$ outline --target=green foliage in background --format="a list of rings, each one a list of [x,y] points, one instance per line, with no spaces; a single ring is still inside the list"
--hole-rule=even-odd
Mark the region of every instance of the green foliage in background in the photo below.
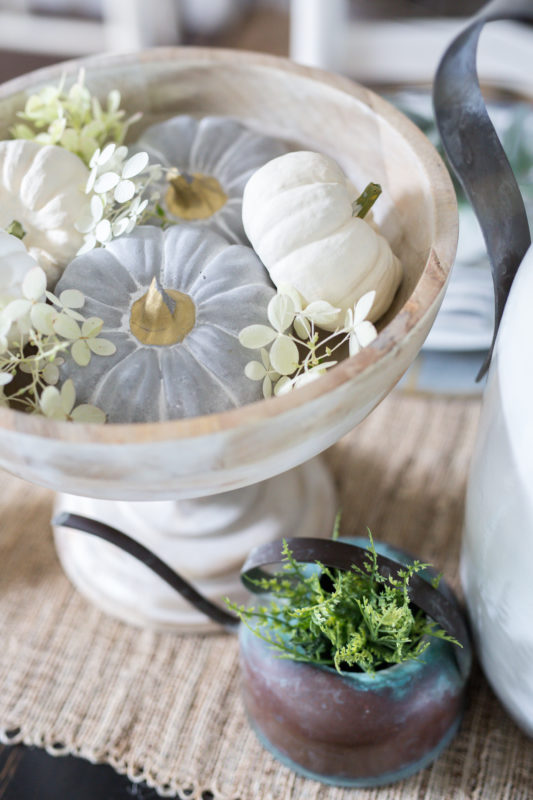
[[[77,155],[88,165],[94,152],[108,143],[121,144],[130,125],[141,117],[140,113],[125,120],[125,111],[120,108],[121,99],[120,92],[115,89],[108,94],[106,105],[102,106],[98,99],[92,95],[85,85],[84,71],[81,70],[77,81],[67,89],[64,76],[57,86],[47,85],[38,92],[29,96],[23,110],[16,115],[24,121],[13,126],[10,130],[12,138],[34,140],[42,144],[61,146]]]

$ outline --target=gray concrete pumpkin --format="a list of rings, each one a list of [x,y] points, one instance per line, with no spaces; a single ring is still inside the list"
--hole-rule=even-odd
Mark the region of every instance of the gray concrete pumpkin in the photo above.
[[[57,293],[73,288],[81,290],[87,298],[83,310],[85,317],[96,316],[104,320],[102,335],[116,345],[114,356],[92,355],[89,365],[81,367],[68,357],[61,368],[62,379],[72,378],[76,386],[78,402],[90,402],[105,410],[109,422],[150,422],[220,412],[262,398],[260,383],[249,380],[243,371],[251,355],[238,342],[238,331],[250,324],[267,322],[266,308],[274,293],[264,267],[250,247],[231,244],[213,231],[185,224],[174,226],[165,231],[153,226],[138,227],[133,233],[74,259],[65,271],[56,288]]]
[[[172,221],[186,221],[208,227],[220,233],[233,242],[248,243],[242,221],[242,199],[245,185],[253,173],[271,159],[286,153],[288,149],[281,141],[255,133],[233,119],[226,117],[207,116],[199,120],[187,115],[180,115],[147,128],[132,148],[132,152],[147,151],[151,162],[163,164],[164,174],[156,185],[161,197],[160,203]]]

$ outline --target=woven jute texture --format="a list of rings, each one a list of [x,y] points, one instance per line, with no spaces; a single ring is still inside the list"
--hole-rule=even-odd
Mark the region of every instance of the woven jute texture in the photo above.
[[[164,795],[199,800],[205,790],[223,800],[371,800],[461,798],[523,800],[533,797],[533,745],[510,721],[478,671],[474,673],[465,720],[455,741],[434,765],[403,783],[377,790],[352,791],[326,787],[294,775],[263,750],[248,727],[241,704],[236,640],[229,635],[182,636],[137,630],[111,619],[89,605],[69,584],[58,564],[49,527],[52,493],[2,474],[0,494],[0,724],[3,740],[38,744],[58,753],[72,752],[95,761],[106,761],[135,780],[144,779]],[[380,538],[398,544],[438,566],[453,585],[458,586],[457,570],[465,482],[479,411],[479,402],[415,397],[394,393],[357,429],[326,454],[336,477],[343,511],[343,534],[364,533],[366,525]]]

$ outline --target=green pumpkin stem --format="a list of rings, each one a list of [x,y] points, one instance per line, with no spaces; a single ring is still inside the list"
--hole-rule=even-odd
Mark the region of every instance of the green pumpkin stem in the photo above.
[[[379,184],[370,182],[352,205],[353,211],[353,216],[364,218],[376,201],[382,192],[382,188]]]
[[[21,223],[14,219],[6,229],[6,233],[13,235],[21,240],[26,236],[26,232]]]

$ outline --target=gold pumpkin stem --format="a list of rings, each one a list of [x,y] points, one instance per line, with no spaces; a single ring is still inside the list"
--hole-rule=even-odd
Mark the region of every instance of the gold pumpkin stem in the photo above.
[[[221,209],[227,202],[228,198],[221,185],[215,177],[197,173],[191,175],[172,167],[167,173],[166,177],[169,185],[165,198],[168,210],[175,216],[187,220],[196,220],[207,219]]]
[[[147,292],[132,305],[130,313],[130,329],[133,334],[142,344],[154,346],[168,346],[181,342],[194,327],[196,319],[196,311],[194,303],[190,296],[176,290],[166,290],[158,284],[158,280],[154,277]]]

